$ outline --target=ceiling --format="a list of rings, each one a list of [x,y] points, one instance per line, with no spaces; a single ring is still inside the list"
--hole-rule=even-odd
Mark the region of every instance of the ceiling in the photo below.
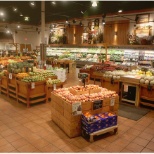
[[[81,18],[96,15],[108,14],[113,13],[117,13],[118,10],[121,9],[124,11],[136,10],[149,9],[154,9],[154,1],[99,1],[97,7],[92,7],[91,5],[91,1],[66,1],[62,0],[64,1],[54,1],[57,3],[53,6],[52,1],[45,1],[45,19],[46,23],[55,22],[65,21],[67,19],[66,18],[71,21],[75,18]],[[37,26],[41,24],[41,1],[35,1],[35,5],[33,8],[30,4],[30,1],[0,1],[0,12],[4,12],[4,16],[0,16],[0,22],[3,23],[13,23],[28,24]],[[30,20],[28,21],[24,21],[24,16],[31,17],[29,18]],[[13,7],[17,8],[17,12],[13,11]],[[20,14],[24,14],[21,17]],[[81,12],[82,10],[83,14]]]

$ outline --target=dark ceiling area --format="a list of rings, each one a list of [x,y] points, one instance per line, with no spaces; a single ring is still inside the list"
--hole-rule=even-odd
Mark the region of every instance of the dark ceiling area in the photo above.
[[[118,10],[121,9],[125,12],[128,11],[139,10],[150,9],[154,9],[154,1],[98,1],[97,7],[92,7],[91,5],[91,1],[55,1],[55,4],[52,3],[52,1],[45,1],[45,19],[46,23],[62,21],[65,21],[66,19],[71,20],[77,18],[82,18],[91,16],[100,15],[106,14],[117,13]],[[29,1],[0,1],[0,13],[4,11],[4,15],[0,17],[0,22],[11,23],[16,23],[25,24],[36,25],[36,26],[41,24],[41,1],[34,1],[35,5],[36,6],[31,6]],[[24,18],[25,16],[29,17],[29,21],[25,21]],[[17,11],[13,11],[13,8],[17,8]],[[24,16],[19,16],[22,14]]]

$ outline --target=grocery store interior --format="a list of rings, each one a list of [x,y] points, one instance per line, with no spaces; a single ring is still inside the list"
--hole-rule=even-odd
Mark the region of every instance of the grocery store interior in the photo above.
[[[96,1],[0,1],[0,133],[0,152],[9,153],[42,153],[46,152],[51,153],[90,153],[154,153],[154,44],[154,1]]]

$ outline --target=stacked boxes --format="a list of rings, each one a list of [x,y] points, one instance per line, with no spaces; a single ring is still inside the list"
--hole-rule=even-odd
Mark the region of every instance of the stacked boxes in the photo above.
[[[88,133],[89,133],[115,125],[116,125],[116,119],[118,118],[113,119],[114,116],[106,118],[102,118],[102,114],[99,113],[103,113],[108,112],[116,113],[117,115],[119,103],[119,96],[117,95],[116,97],[112,98],[105,98],[101,101],[99,101],[103,103],[102,104],[99,109],[94,109],[94,102],[91,101],[81,102],[81,107],[83,115],[84,114],[88,112],[92,114],[93,115],[95,114],[98,118],[95,123],[89,123],[89,122],[85,120],[83,122],[84,116],[82,115],[75,115],[75,117],[72,113],[72,104],[66,101],[58,95],[52,92],[51,95],[51,108],[52,120],[67,134],[70,138],[80,136],[81,134],[81,128],[84,128]],[[82,122],[82,127],[81,126],[81,120]]]
[[[97,131],[113,126],[117,125],[117,115],[110,113],[106,113],[108,112],[104,113],[92,115],[88,113],[82,115],[82,129],[85,133],[86,131],[86,134],[90,134]]]

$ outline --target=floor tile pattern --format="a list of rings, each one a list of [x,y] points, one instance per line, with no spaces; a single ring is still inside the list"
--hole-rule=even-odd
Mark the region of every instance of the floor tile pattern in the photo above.
[[[114,135],[103,136],[102,139],[96,141],[92,143],[89,142],[80,136],[75,138],[70,139],[52,120],[51,117],[50,103],[40,104],[34,105],[29,108],[26,108],[26,105],[18,103],[0,94],[0,152],[48,152],[52,153],[71,152],[105,152],[130,152],[128,153],[140,152],[147,153],[145,152],[154,153],[154,110],[152,110],[146,115],[137,121],[135,121],[122,117],[118,117],[119,130],[118,134]],[[63,87],[68,87],[74,85],[82,85],[77,77],[78,70],[74,70],[68,74],[67,80]],[[97,80],[96,84],[101,84]],[[93,83],[92,79],[89,83]]]

